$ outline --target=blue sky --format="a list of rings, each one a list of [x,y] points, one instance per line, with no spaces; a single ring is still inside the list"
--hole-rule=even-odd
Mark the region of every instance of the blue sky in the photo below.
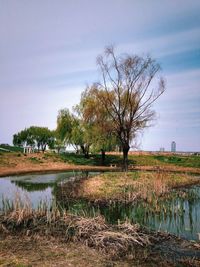
[[[157,60],[162,66],[162,74],[165,78],[167,83],[167,90],[153,107],[157,113],[157,119],[152,127],[146,130],[139,140],[141,150],[158,150],[161,146],[168,150],[172,140],[176,141],[178,150],[187,151],[200,151],[200,15],[200,1],[168,0],[169,1],[145,0],[138,1],[132,0],[43,0],[8,0],[0,0],[0,138],[0,143],[11,143],[13,134],[30,125],[48,126],[51,130],[56,127],[56,118],[59,109],[66,107],[70,108],[79,102],[80,96],[86,85],[98,79],[98,73],[96,65],[96,58],[103,50],[106,45],[114,44],[118,53],[124,52],[142,55],[149,54]]]

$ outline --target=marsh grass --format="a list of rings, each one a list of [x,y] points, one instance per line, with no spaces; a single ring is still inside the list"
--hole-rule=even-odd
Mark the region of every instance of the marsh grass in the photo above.
[[[130,172],[126,173],[122,172],[112,173],[106,173],[84,180],[80,187],[78,194],[76,193],[77,197],[82,197],[96,202],[101,201],[112,201],[133,202],[139,200],[143,200],[150,203],[154,200],[159,197],[167,194],[174,188],[191,185],[199,182],[198,178],[194,176],[185,174],[170,173],[161,171],[155,172]]]
[[[143,233],[138,225],[132,225],[127,222],[125,223],[113,226],[106,224],[105,220],[101,215],[93,218],[82,217],[70,214],[65,210],[58,207],[55,203],[49,208],[48,203],[43,202],[38,206],[37,210],[33,210],[29,201],[23,201],[18,194],[15,201],[13,202],[4,201],[4,208],[0,216],[0,232],[7,233],[21,233],[27,235],[33,235],[37,234],[47,236],[53,236],[66,241],[79,241],[91,247],[93,247],[115,257],[121,257],[125,255],[137,246],[143,247],[148,245],[151,243],[150,238],[147,233]]]

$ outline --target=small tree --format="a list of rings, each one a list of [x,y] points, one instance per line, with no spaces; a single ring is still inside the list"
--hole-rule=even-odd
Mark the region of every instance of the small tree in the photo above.
[[[105,151],[111,151],[117,144],[117,139],[112,130],[112,121],[108,115],[105,107],[104,107],[96,96],[97,91],[95,86],[85,88],[87,89],[82,93],[80,102],[77,106],[78,110],[81,115],[82,119],[89,128],[88,132],[90,133],[89,138],[92,144],[92,150],[100,152],[101,150],[102,160],[102,165],[106,164],[105,163]]]
[[[59,154],[61,149],[66,145],[64,143],[61,139],[59,134],[55,129],[53,132],[52,130],[53,138],[54,136],[53,141],[50,147],[52,149],[56,149],[58,154]]]
[[[124,55],[116,56],[113,47],[109,47],[105,49],[105,53],[97,58],[97,63],[99,67],[101,75],[101,81],[95,84],[94,83],[95,91],[95,98],[98,98],[99,102],[106,109],[107,113],[112,120],[112,124],[113,131],[119,140],[123,153],[123,169],[128,170],[128,154],[132,140],[134,139],[139,131],[149,126],[149,122],[154,118],[154,111],[151,109],[153,104],[165,90],[164,80],[160,77],[155,81],[156,76],[160,70],[160,66],[152,58],[148,56],[144,58],[136,55]]]
[[[89,125],[85,123],[79,115],[72,114],[68,109],[62,109],[61,111],[60,109],[57,119],[57,131],[62,141],[69,145],[73,146],[77,153],[81,150],[85,157],[88,158],[89,154],[89,149],[91,145],[91,142]],[[76,113],[79,113],[78,108],[79,107],[75,107]]]

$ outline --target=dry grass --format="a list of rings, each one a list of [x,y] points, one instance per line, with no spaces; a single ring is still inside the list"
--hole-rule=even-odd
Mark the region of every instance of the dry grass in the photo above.
[[[103,266],[157,266],[157,262],[162,262],[162,266],[177,266],[166,258],[162,258],[162,255],[157,252],[153,254],[151,249],[155,244],[167,240],[169,243],[170,235],[148,232],[136,224],[125,223],[112,226],[105,223],[104,217],[86,218],[80,217],[68,214],[64,211],[59,211],[55,206],[53,210],[49,210],[42,206],[38,211],[34,211],[27,205],[21,206],[20,202],[14,206],[14,209],[0,215],[0,266],[27,266]],[[198,262],[197,258],[191,259],[190,257],[187,262]],[[187,245],[191,247],[191,243]]]
[[[120,267],[129,265],[125,263],[115,262],[111,263],[111,261],[106,258],[105,255],[101,254],[97,251],[81,244],[72,242],[66,244],[61,242],[54,238],[46,238],[38,236],[33,237],[25,236],[21,237],[17,236],[7,236],[0,240],[0,266],[5,267],[25,267],[36,266],[40,267],[42,266],[46,267],[48,266],[55,267],[59,266],[60,267],[80,267],[85,266],[89,267],[98,266],[96,267],[115,266]]]
[[[0,215],[0,232],[5,234],[12,233],[21,233],[27,235],[36,235],[40,234],[47,236],[59,237],[62,241],[77,241],[99,250],[115,257],[125,256],[133,249],[138,246],[142,247],[150,244],[150,239],[147,234],[143,234],[139,226],[126,224],[122,225],[112,226],[107,225],[104,218],[100,216],[93,218],[86,218],[68,214],[64,211],[61,212],[56,206],[51,210],[49,210],[44,206],[36,211],[32,210],[28,204],[23,204],[18,200],[14,206],[13,204],[12,210]]]
[[[81,184],[78,194],[78,196],[76,191],[76,196],[83,197],[89,199],[93,201],[110,201],[114,200],[127,201],[129,202],[141,199],[151,202],[152,198],[156,196],[160,196],[165,194],[169,192],[172,188],[183,186],[191,185],[199,182],[198,178],[194,176],[182,173],[182,174],[171,173],[158,171],[156,172],[145,172],[115,173],[105,173],[98,176],[93,177],[86,180]]]

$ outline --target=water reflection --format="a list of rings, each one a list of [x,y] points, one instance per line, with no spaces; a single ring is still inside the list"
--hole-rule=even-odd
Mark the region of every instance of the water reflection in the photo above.
[[[106,217],[107,222],[112,224],[129,219],[128,220],[135,223],[136,222],[154,229],[170,232],[185,238],[198,240],[200,236],[200,187],[196,186],[182,190],[177,191],[172,193],[167,199],[163,200],[152,199],[152,203],[140,202],[136,204],[126,204],[114,203],[107,205],[95,205],[94,203],[90,203],[82,199],[75,199],[82,187],[82,181],[89,176],[95,175],[98,173],[86,172],[67,172],[65,173],[39,175],[30,175],[14,177],[5,177],[0,179],[0,200],[4,197],[14,202],[16,192],[22,196],[24,196],[30,200],[35,209],[41,201],[45,201],[51,205],[52,200],[56,201],[59,206],[64,207],[70,212],[74,214],[92,216],[100,214]],[[0,201],[0,210],[2,207],[2,201]]]
[[[17,181],[10,181],[13,183],[18,187],[23,189],[23,190],[28,192],[41,191],[45,191],[47,188],[55,186],[54,185],[54,183],[32,183],[24,181],[20,181],[21,180]]]

